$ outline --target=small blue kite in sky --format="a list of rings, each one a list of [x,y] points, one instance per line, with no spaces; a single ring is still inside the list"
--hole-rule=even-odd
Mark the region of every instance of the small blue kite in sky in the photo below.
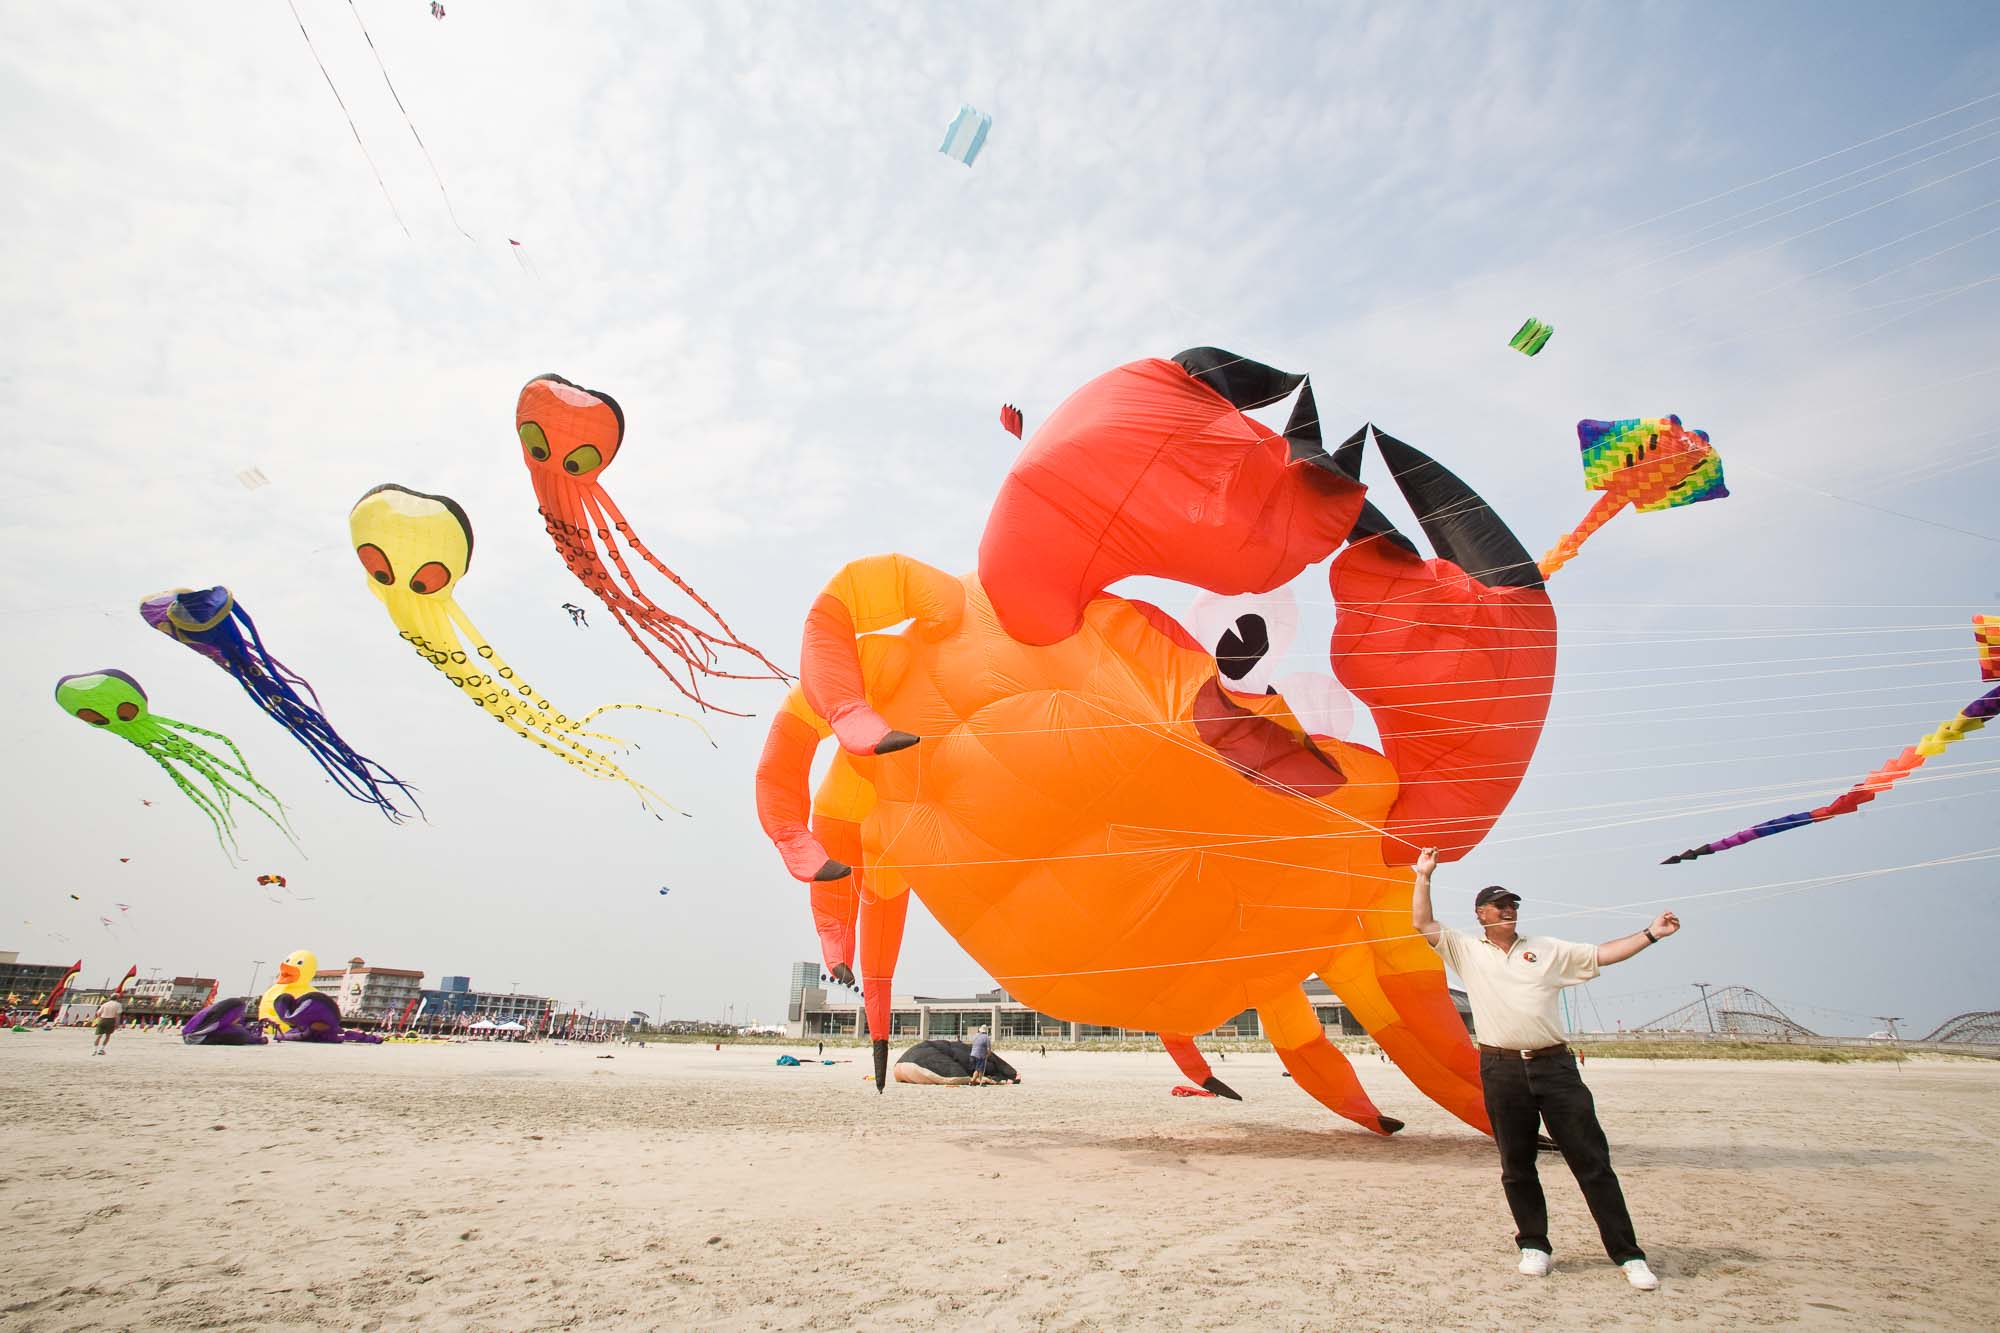
[[[979,111],[968,104],[962,104],[956,116],[950,124],[939,151],[960,161],[970,168],[981,149],[992,124],[992,117]]]

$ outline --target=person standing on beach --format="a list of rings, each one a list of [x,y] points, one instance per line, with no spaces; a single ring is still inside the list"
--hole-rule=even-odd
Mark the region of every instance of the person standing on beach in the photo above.
[[[1676,914],[1665,911],[1638,932],[1596,945],[1518,934],[1519,895],[1498,885],[1479,890],[1473,906],[1483,934],[1469,935],[1439,924],[1431,907],[1431,878],[1437,864],[1437,849],[1423,848],[1414,866],[1413,925],[1460,979],[1468,994],[1478,1037],[1484,1100],[1501,1160],[1503,1188],[1516,1224],[1522,1275],[1547,1276],[1551,1263],[1546,1201],[1537,1171],[1538,1121],[1545,1122],[1583,1192],[1607,1252],[1635,1288],[1651,1291],[1659,1286],[1638,1243],[1589,1089],[1580,1079],[1577,1056],[1567,1044],[1558,1020],[1557,994],[1563,988],[1593,979],[1602,967],[1627,960],[1681,928]]]
[[[118,1029],[123,1006],[114,998],[108,998],[96,1009],[95,1035],[92,1055],[105,1055],[111,1035]]]
[[[982,1084],[988,1081],[985,1072],[991,1048],[991,1038],[986,1028],[982,1026],[975,1030],[971,1046],[972,1076],[970,1082],[975,1085]]]

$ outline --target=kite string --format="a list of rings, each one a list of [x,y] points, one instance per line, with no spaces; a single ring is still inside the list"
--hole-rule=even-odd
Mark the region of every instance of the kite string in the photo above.
[[[453,224],[468,241],[475,240],[458,221],[440,174],[436,166],[390,78],[379,54],[353,0],[348,0],[349,6],[394,100],[432,172]]]
[[[408,238],[411,234],[387,189],[380,172],[364,143],[349,111],[320,58],[293,0],[286,0],[309,50],[347,120],[356,143],[362,152],[399,226]]]

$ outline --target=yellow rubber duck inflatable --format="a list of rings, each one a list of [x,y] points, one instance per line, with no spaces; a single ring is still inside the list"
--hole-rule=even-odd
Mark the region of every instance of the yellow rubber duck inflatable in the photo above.
[[[314,991],[314,979],[318,971],[316,955],[309,950],[297,950],[279,964],[276,983],[264,993],[259,1002],[258,1015],[260,1019],[271,1024],[280,1031],[289,1031],[291,1027],[278,1016],[275,1003],[280,995],[301,997]]]

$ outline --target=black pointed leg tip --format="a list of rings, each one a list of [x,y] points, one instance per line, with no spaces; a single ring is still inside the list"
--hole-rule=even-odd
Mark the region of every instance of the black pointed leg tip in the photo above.
[[[1405,1128],[1405,1122],[1391,1117],[1377,1115],[1377,1122],[1383,1135],[1392,1135]]]
[[[918,736],[899,730],[891,730],[874,746],[873,753],[878,756],[893,753],[911,747],[919,742]]]
[[[845,863],[830,857],[813,875],[813,882],[826,882],[846,877],[852,873],[852,868]]]
[[[1241,1101],[1243,1097],[1218,1078],[1211,1076],[1202,1082],[1203,1089],[1216,1095],[1227,1099]]]
[[[884,1089],[887,1081],[888,1043],[886,1039],[878,1039],[873,1042],[873,1057],[875,1081],[879,1095]]]

